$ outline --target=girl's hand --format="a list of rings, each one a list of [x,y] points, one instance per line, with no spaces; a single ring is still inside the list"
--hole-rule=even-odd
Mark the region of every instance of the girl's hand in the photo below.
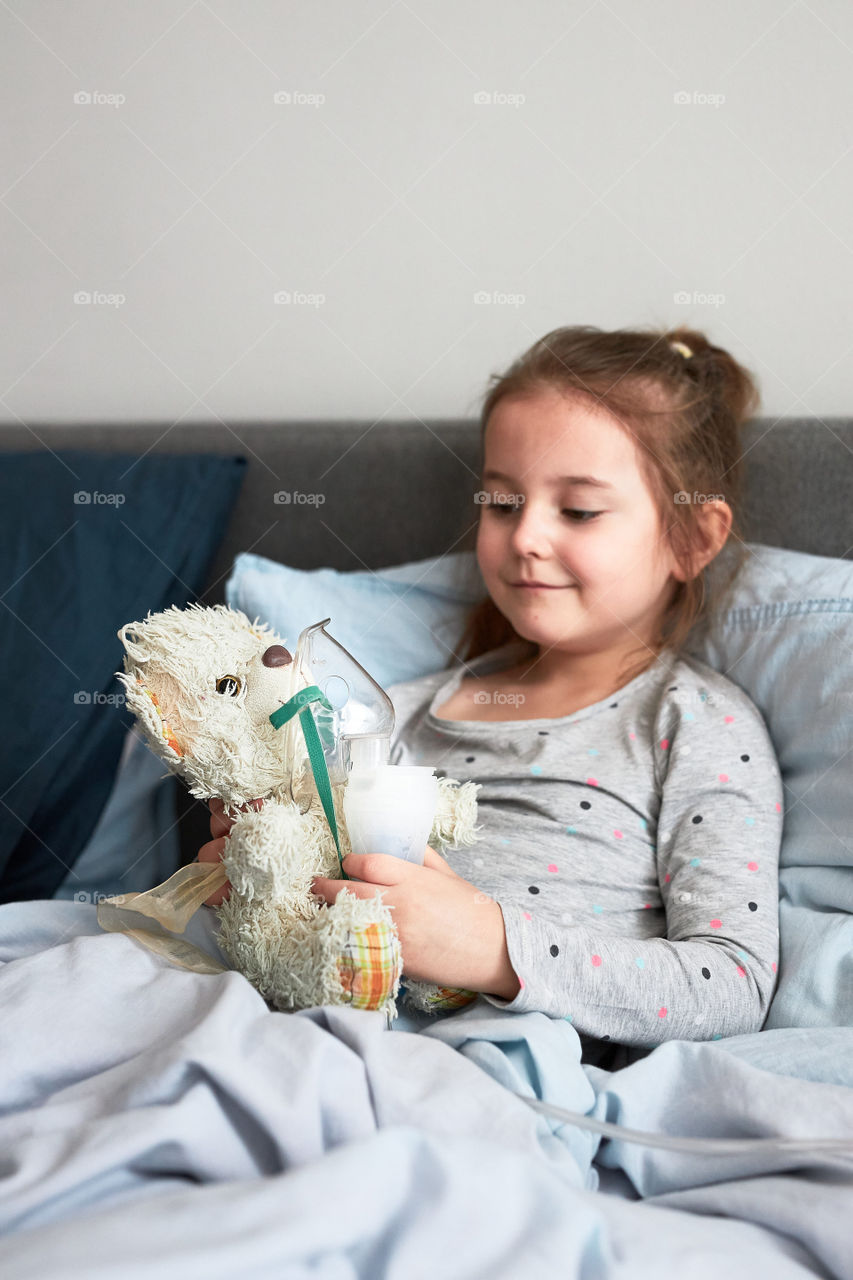
[[[344,870],[359,879],[350,882],[316,876],[312,884],[313,892],[331,905],[344,887],[360,898],[371,898],[380,890],[383,901],[392,911],[402,947],[405,974],[412,979],[492,994],[511,1001],[521,988],[509,960],[502,913],[498,903],[456,874],[436,851],[427,845],[423,867],[382,854],[348,855],[344,860]]]
[[[211,798],[208,803],[211,813],[210,828],[212,839],[199,850],[196,861],[201,862],[216,862],[221,861],[226,839],[230,832],[234,819],[224,815],[224,802],[219,798]],[[204,905],[217,907],[230,896],[231,883],[226,881],[224,885],[205,900]],[[241,811],[247,811],[248,807],[258,810],[262,807],[263,800],[252,800],[248,806],[240,806]]]

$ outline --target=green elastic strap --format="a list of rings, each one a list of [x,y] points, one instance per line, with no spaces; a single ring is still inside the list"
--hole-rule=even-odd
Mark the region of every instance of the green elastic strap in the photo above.
[[[276,730],[289,722],[298,713],[313,774],[321,802],[336,845],[342,877],[347,881],[351,878],[344,872],[329,776],[322,744],[310,706],[314,702],[319,702],[327,711],[335,710],[316,684],[301,690],[268,717]]]

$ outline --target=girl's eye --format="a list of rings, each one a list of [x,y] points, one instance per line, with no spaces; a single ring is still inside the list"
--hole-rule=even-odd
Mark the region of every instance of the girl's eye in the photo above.
[[[603,512],[586,511],[573,509],[564,509],[563,514],[580,517],[582,518],[574,522],[584,524],[589,523]]]
[[[235,696],[240,692],[241,686],[241,682],[238,677],[231,675],[227,675],[216,680],[216,689],[217,693],[228,696]]]
[[[481,505],[499,515],[513,514],[522,509],[522,503],[490,500]],[[588,511],[576,509],[563,509],[562,514],[572,517],[574,523],[583,524],[589,524],[604,512],[597,511]]]

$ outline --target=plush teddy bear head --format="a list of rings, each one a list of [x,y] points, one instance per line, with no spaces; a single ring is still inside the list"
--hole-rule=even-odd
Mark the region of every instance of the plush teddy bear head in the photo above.
[[[124,671],[117,674],[126,691],[127,707],[135,714],[150,747],[172,771],[182,776],[194,797],[220,796],[229,808],[249,803],[250,799],[287,796],[292,772],[301,775],[307,760],[299,736],[273,727],[269,717],[305,684],[289,651],[270,628],[229,607],[191,605],[183,610],[174,607],[121,627],[118,635],[125,649]]]

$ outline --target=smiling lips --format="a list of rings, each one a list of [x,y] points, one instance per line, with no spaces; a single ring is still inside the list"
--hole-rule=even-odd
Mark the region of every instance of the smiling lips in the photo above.
[[[567,584],[563,585],[535,582],[521,581],[509,584],[516,588],[532,590],[549,590],[570,589],[575,584]]]

